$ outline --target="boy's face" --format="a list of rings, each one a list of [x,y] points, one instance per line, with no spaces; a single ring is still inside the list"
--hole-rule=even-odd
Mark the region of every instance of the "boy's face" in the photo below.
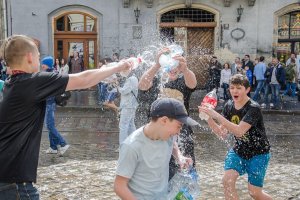
[[[249,67],[247,66],[245,66],[245,70],[249,70]]]
[[[48,68],[48,66],[43,64],[42,65],[41,67],[43,71],[46,71]]]
[[[230,84],[230,93],[234,102],[237,103],[239,103],[243,101],[246,96],[247,98],[247,95],[250,90],[250,88],[247,88],[246,90],[245,86],[241,85],[236,85]]]
[[[176,80],[178,78],[180,71],[177,66],[176,68],[172,69],[168,74],[170,80]]]
[[[161,136],[161,140],[167,140],[172,136],[178,135],[179,134],[181,129],[183,125],[183,123],[177,120],[173,119],[173,120],[167,117],[162,117],[162,121],[164,124],[163,128],[166,130],[163,130]]]

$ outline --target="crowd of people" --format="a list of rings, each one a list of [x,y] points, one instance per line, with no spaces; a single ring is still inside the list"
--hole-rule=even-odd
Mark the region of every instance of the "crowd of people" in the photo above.
[[[213,88],[217,88],[220,93],[219,96],[221,100],[227,101],[230,97],[228,89],[230,77],[236,74],[240,74],[245,75],[250,83],[251,90],[247,95],[260,104],[262,109],[268,107],[272,109],[280,109],[280,99],[283,99],[287,94],[293,98],[296,98],[297,89],[300,79],[300,63],[299,59],[296,59],[296,55],[293,52],[290,57],[285,63],[281,63],[277,58],[272,58],[271,63],[266,63],[264,56],[256,57],[254,62],[252,62],[249,55],[245,55],[241,61],[240,57],[236,57],[234,63],[230,65],[227,61],[223,66],[217,61],[217,57],[213,56],[209,64],[209,78],[206,87],[207,91],[211,91]],[[253,96],[251,97],[250,92],[253,91]],[[279,93],[282,89],[283,93]],[[269,98],[270,94],[272,98]]]
[[[39,193],[35,186],[42,130],[45,116],[49,133],[50,147],[46,153],[58,153],[63,154],[69,147],[66,141],[55,128],[54,119],[55,105],[53,97],[60,95],[66,91],[83,89],[98,85],[100,103],[120,113],[119,130],[119,156],[114,187],[116,194],[123,199],[165,199],[168,192],[168,181],[179,171],[184,168],[195,168],[194,137],[192,126],[197,126],[198,122],[189,117],[189,104],[190,98],[197,85],[196,75],[188,68],[186,57],[179,55],[172,58],[178,62],[178,66],[168,72],[168,81],[159,87],[161,66],[158,62],[160,55],[170,53],[168,47],[164,47],[157,53],[154,65],[149,68],[139,78],[136,74],[131,59],[119,59],[119,54],[114,54],[112,59],[107,59],[100,60],[98,69],[84,71],[83,62],[76,51],[70,60],[65,64],[64,60],[54,59],[50,56],[45,57],[40,61],[40,55],[37,47],[32,39],[23,35],[15,35],[7,39],[1,47],[1,54],[7,67],[11,69],[10,76],[6,79],[2,90],[3,96],[0,102],[0,185],[0,199],[40,199]],[[208,91],[223,88],[223,98],[226,103],[221,114],[215,111],[211,106],[204,104],[199,107],[199,112],[203,112],[209,116],[206,121],[214,133],[221,138],[226,138],[229,133],[235,137],[235,145],[227,153],[225,160],[223,182],[225,199],[238,199],[238,194],[235,186],[238,177],[248,173],[248,190],[253,199],[273,199],[263,191],[264,180],[270,157],[270,145],[265,131],[261,107],[269,103],[267,98],[270,90],[272,95],[270,107],[278,110],[280,89],[288,86],[283,95],[288,95],[291,88],[291,95],[295,97],[296,91],[295,84],[299,77],[299,69],[294,53],[284,66],[274,57],[272,63],[266,65],[263,55],[254,62],[250,61],[250,56],[246,54],[242,62],[238,56],[233,64],[226,63],[222,66],[214,55],[209,65],[209,77],[206,87]],[[153,98],[149,109],[147,122],[136,130],[135,117],[137,106],[141,101],[138,97],[138,90],[143,94],[150,94]],[[114,101],[118,92],[121,99],[119,107]],[[251,88],[254,92],[253,99],[249,98]],[[263,103],[258,105],[260,98]],[[42,67],[42,72],[40,72],[40,62]]]

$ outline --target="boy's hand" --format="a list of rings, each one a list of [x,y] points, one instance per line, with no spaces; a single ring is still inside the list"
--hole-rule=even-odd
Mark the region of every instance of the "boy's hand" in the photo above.
[[[175,60],[179,61],[179,65],[178,68],[180,71],[180,72],[184,73],[188,68],[187,69],[187,64],[186,60],[183,56],[177,55],[173,57]]]
[[[132,69],[133,67],[133,63],[126,60],[127,59],[123,59],[119,61],[119,64],[121,68],[120,71],[127,71]]]
[[[216,119],[220,114],[213,109],[210,104],[206,103],[207,104],[204,104],[200,106],[198,106],[199,111],[200,112],[198,113],[203,112],[210,116],[211,118]]]
[[[191,165],[192,167],[193,161],[191,158],[183,156],[180,156],[178,162],[178,163],[180,167],[180,169],[189,168]]]

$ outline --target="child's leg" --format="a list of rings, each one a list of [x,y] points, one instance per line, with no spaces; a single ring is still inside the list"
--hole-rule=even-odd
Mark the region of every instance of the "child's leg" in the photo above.
[[[248,187],[249,193],[252,198],[256,200],[272,200],[272,197],[268,194],[263,191],[261,187],[257,187],[248,183]]]
[[[231,170],[227,170],[224,175],[222,181],[224,189],[224,193],[225,197],[226,200],[236,200],[240,199],[238,197],[237,191],[235,186],[236,184],[237,178],[239,177],[239,173],[236,171],[232,169]]]
[[[237,178],[241,175],[245,174],[246,170],[245,160],[243,159],[238,155],[232,150],[233,149],[229,150],[225,159],[224,169],[225,171],[222,182],[223,182],[225,199],[228,200],[237,200],[238,196],[235,185],[236,185]]]
[[[270,156],[269,152],[268,154],[264,154],[255,156],[248,161],[247,160],[247,165],[246,169],[248,174],[248,189],[251,196],[253,198],[256,200],[267,200],[272,199],[270,195],[269,195],[262,191],[264,180],[270,157]]]

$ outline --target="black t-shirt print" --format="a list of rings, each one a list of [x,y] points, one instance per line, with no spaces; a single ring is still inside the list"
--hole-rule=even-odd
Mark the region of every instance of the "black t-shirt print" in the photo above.
[[[250,99],[240,110],[235,109],[233,101],[230,99],[224,107],[222,114],[224,117],[233,123],[238,124],[243,121],[251,125],[251,127],[248,132],[241,137],[234,137],[236,142],[233,149],[238,155],[245,159],[249,159],[257,155],[268,153],[270,149],[270,145],[268,139],[266,135],[262,114],[259,105],[254,101]]]
[[[36,182],[37,169],[41,137],[45,113],[46,107],[46,99],[50,97],[58,95],[64,92],[66,88],[69,79],[68,75],[61,75],[56,73],[42,72],[31,74],[27,73],[12,75],[5,83],[5,87],[3,91],[3,98],[0,102],[0,182],[5,182],[9,183],[16,182]]]

